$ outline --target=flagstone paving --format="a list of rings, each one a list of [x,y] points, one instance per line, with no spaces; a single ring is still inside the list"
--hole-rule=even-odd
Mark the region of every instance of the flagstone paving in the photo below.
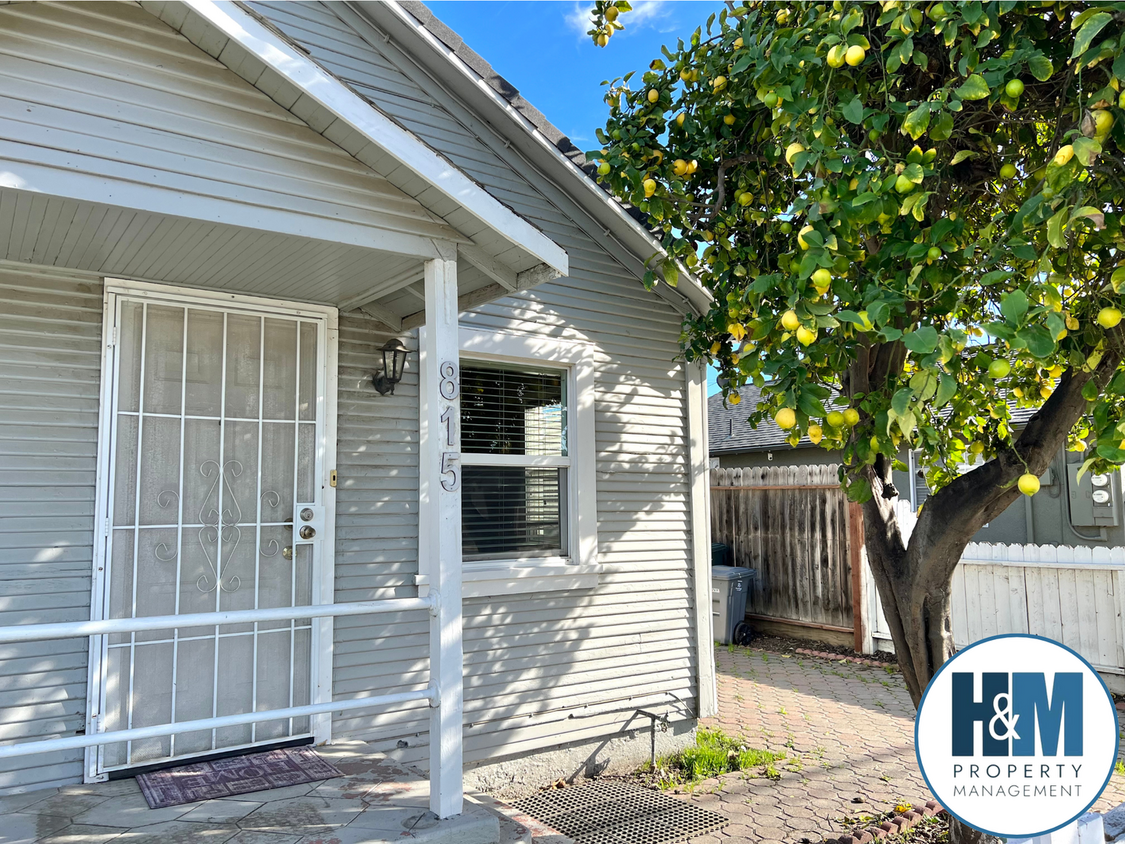
[[[727,841],[797,844],[803,841],[817,842],[843,834],[858,825],[844,819],[887,812],[900,803],[911,804],[933,799],[917,768],[913,743],[914,707],[899,673],[878,668],[744,648],[716,647],[720,713],[703,724],[745,739],[746,745],[786,754],[785,760],[775,763],[777,780],[758,771],[733,773],[703,783],[683,799],[730,816],[732,824],[715,834],[691,839],[691,844],[711,844]],[[1094,808],[1102,812],[1125,801],[1125,776],[1116,774]]]
[[[0,844],[251,844],[386,844],[405,840],[425,844],[496,844],[502,828],[513,825],[493,810],[467,800],[463,815],[441,822],[428,809],[430,784],[418,773],[402,768],[359,742],[345,742],[317,750],[345,776],[271,790],[150,810],[134,779],[67,786],[0,798]],[[532,835],[520,826],[504,840],[528,843]]]

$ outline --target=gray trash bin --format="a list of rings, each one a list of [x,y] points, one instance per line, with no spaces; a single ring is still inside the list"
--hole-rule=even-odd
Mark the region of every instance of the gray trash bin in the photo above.
[[[747,599],[756,571],[749,568],[726,566],[712,566],[712,601],[713,633],[716,643],[725,644],[732,642],[735,628],[745,618]]]

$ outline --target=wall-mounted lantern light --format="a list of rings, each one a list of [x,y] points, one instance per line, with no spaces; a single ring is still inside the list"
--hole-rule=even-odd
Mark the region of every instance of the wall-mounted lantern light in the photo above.
[[[393,394],[395,385],[400,381],[403,375],[408,351],[405,345],[397,338],[388,341],[382,348],[383,366],[383,371],[373,375],[372,379],[375,389],[382,395]]]

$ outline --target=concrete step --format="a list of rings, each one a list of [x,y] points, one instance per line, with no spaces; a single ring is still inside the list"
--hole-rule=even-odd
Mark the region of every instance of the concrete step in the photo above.
[[[499,818],[486,808],[465,801],[465,810],[461,815],[441,821],[428,812],[407,831],[397,831],[366,828],[349,825],[318,837],[326,844],[398,844],[407,839],[413,844],[500,844],[501,839]],[[314,844],[311,839],[301,844]]]

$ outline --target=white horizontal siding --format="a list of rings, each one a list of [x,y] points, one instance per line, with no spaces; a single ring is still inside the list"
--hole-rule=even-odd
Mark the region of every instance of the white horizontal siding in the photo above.
[[[462,315],[462,323],[490,329],[552,335],[592,343],[596,364],[595,422],[599,560],[605,567],[597,589],[468,600],[464,605],[466,760],[477,762],[619,731],[634,707],[663,706],[690,718],[696,694],[697,654],[693,628],[684,375],[677,362],[678,317],[636,284],[615,276],[608,260],[590,281],[573,276]],[[340,474],[336,570],[337,599],[360,600],[410,593],[417,568],[417,383],[411,365],[393,397],[377,397],[363,378],[378,365],[378,349],[386,338],[372,321],[345,317],[341,326],[341,379],[338,463]],[[427,680],[427,621],[422,617],[343,619],[336,625],[335,692],[343,697],[374,690],[422,687]],[[344,713],[334,724],[337,736],[358,735],[393,747],[397,740],[425,741],[428,714],[423,707],[403,707],[390,712]],[[645,313],[643,328],[614,314]],[[581,725],[559,721],[559,712],[582,719]]]
[[[0,625],[83,620],[90,618],[90,602],[101,343],[102,294],[100,281],[93,277],[0,265],[0,297],[6,304],[0,319]],[[87,675],[87,639],[0,646],[0,742],[71,735],[85,727]],[[73,751],[0,762],[0,793],[13,787],[30,788],[80,777],[82,753]]]
[[[366,247],[453,237],[457,234],[423,206],[290,113],[157,18],[131,3],[94,2],[78,4],[26,3],[0,7],[0,112],[5,116],[0,148],[8,187],[89,202],[103,196],[106,203],[133,209],[118,221],[124,231],[137,211],[158,212],[197,218],[204,231],[232,224]],[[172,250],[173,244],[152,233],[149,255],[160,256]],[[37,224],[25,230],[35,233],[50,216],[40,209]]]

